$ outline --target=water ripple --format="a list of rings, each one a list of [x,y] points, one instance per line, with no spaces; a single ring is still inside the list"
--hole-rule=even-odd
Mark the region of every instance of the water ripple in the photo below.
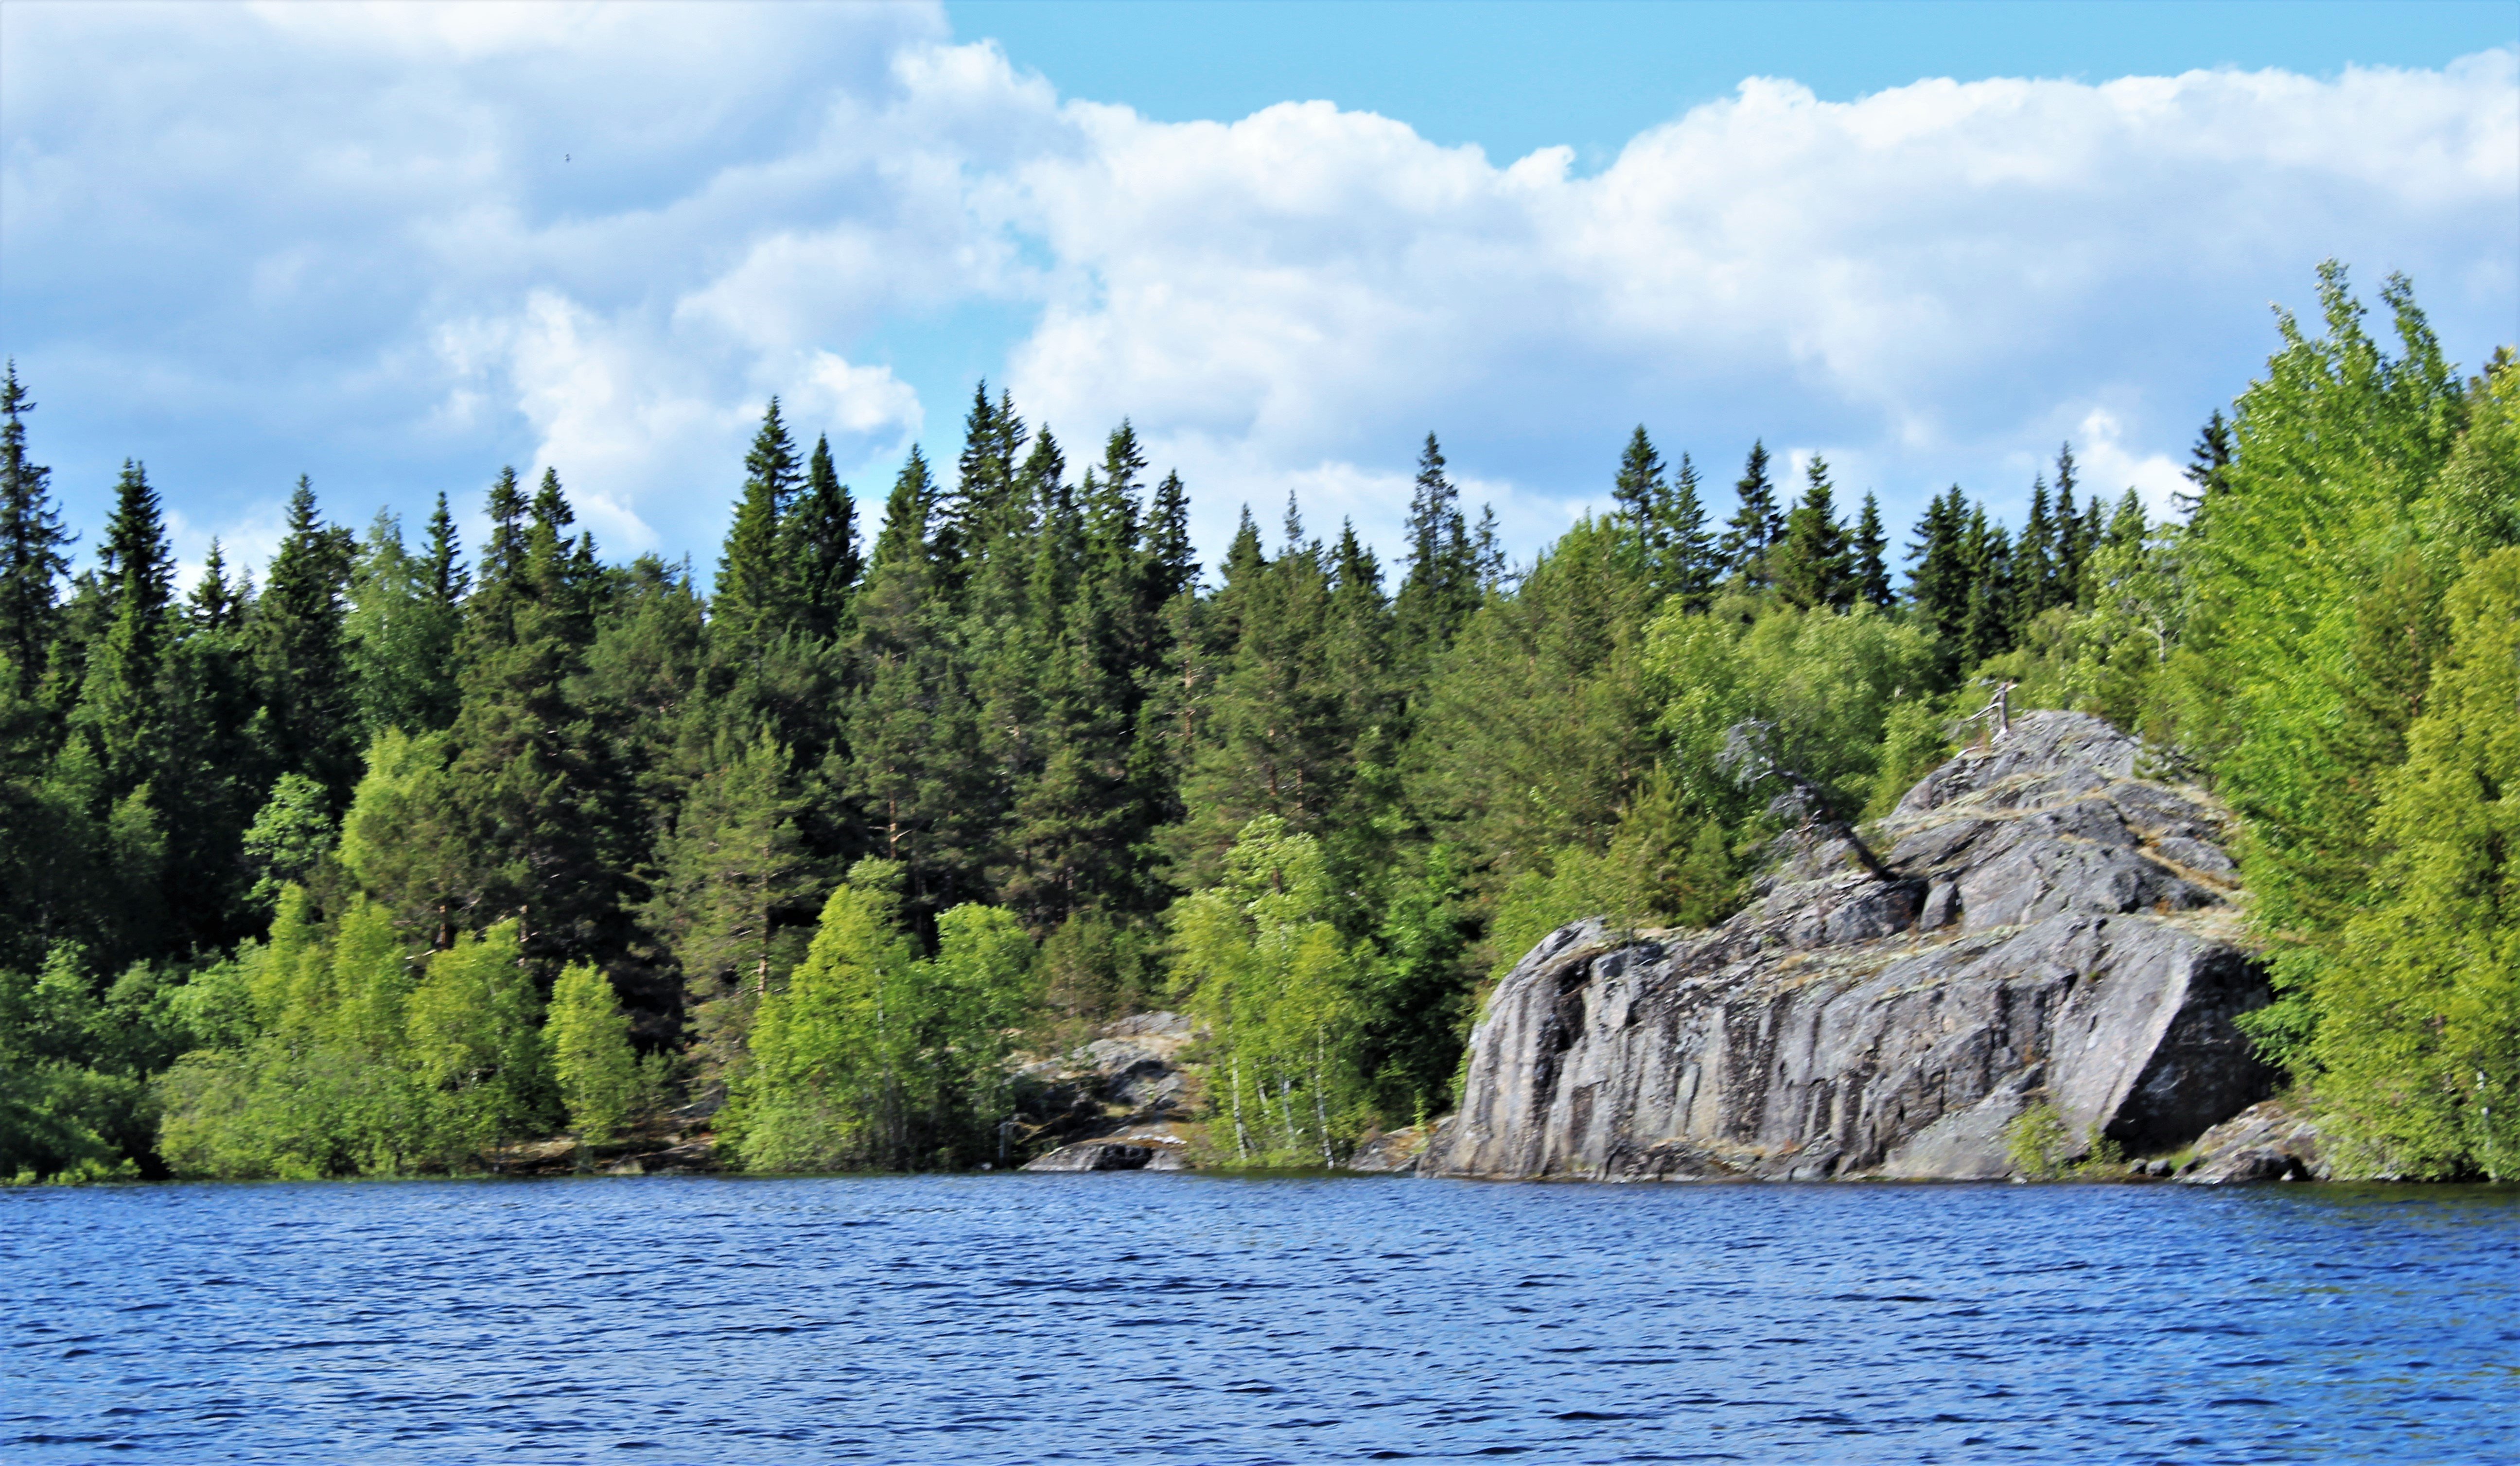
[[[1130,1175],[757,1180],[686,1178],[0,1191],[2,1456],[31,1460],[327,1461],[574,1460],[618,1454],[658,1462],[1119,1460],[1238,1463],[1514,1457],[1535,1461],[2048,1462],[2507,1461],[2520,1390],[2520,1191],[2485,1188],[2270,1188],[2236,1195],[2169,1187],[1572,1187]]]

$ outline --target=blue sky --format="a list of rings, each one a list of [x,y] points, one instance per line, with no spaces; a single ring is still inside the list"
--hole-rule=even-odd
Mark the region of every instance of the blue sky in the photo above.
[[[76,6],[15,0],[0,10],[0,338],[42,403],[29,429],[76,524],[94,526],[124,456],[146,459],[193,560],[214,533],[257,559],[301,470],[337,517],[421,513],[441,488],[469,514],[500,464],[556,465],[608,551],[714,558],[750,424],[773,390],[807,431],[829,431],[863,499],[878,498],[911,441],[949,460],[974,377],[1005,384],[1081,459],[1123,414],[1186,479],[1211,548],[1246,500],[1273,525],[1290,489],[1318,531],[1344,516],[1392,545],[1418,442],[1430,428],[1525,555],[1598,499],[1634,422],[1727,483],[1754,435],[1790,457],[1825,453],[1848,499],[1873,489],[1898,522],[1952,480],[2008,509],[2067,436],[2097,486],[2165,496],[2198,421],[2240,388],[2273,341],[2269,303],[2308,307],[2315,263],[2341,257],[2365,289],[2403,269],[2461,362],[2520,335],[2520,8],[2508,5],[1260,4]]]

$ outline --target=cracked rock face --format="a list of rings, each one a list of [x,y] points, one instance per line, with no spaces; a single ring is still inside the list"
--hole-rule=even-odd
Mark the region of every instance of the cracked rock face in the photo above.
[[[1795,861],[1746,910],[1708,932],[1610,932],[1598,919],[1565,927],[1537,946],[1503,982],[1473,1034],[1462,1106],[1419,1160],[1419,1174],[1500,1177],[1685,1178],[1725,1177],[1993,1178],[2010,1174],[2005,1129],[2032,1104],[2052,1103],[2073,1137],[2103,1135],[2138,1153],[2179,1146],[2269,1093],[2273,1076],[2254,1059],[2232,1017],[2269,1000],[2263,973],[2237,944],[2235,868],[2222,848],[2226,817],[2201,792],[2138,777],[2140,745],[2093,717],[2050,712],[2024,716],[1990,749],[1965,753],[1919,781],[1883,824],[1889,881],[1867,874],[1836,846]]]

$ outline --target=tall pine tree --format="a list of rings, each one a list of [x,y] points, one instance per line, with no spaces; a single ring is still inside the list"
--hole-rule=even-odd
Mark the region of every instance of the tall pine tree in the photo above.
[[[345,807],[357,776],[361,745],[346,629],[349,583],[357,546],[348,530],[319,520],[310,481],[302,474],[290,499],[286,533],[271,563],[254,619],[256,657],[270,718],[271,735],[282,772],[302,774],[324,787],[336,810]]]
[[[118,800],[150,780],[165,765],[167,722],[161,681],[173,633],[173,558],[166,539],[158,493],[148,483],[144,466],[126,459],[116,489],[116,502],[100,548],[99,587],[106,629],[100,644],[88,655],[76,720],[86,730],[109,795]]]
[[[28,461],[23,414],[35,407],[19,380],[13,358],[0,378],[0,656],[8,659],[18,697],[31,701],[42,682],[50,646],[60,628],[58,587],[70,568],[65,551],[71,541],[49,495],[49,469]]]
[[[1859,601],[1886,609],[1894,603],[1886,558],[1887,542],[1875,494],[1867,492],[1851,547],[1854,557],[1855,594]]]
[[[1762,441],[1755,441],[1746,459],[1743,476],[1735,484],[1740,504],[1728,523],[1717,550],[1729,575],[1752,589],[1764,589],[1772,582],[1768,562],[1769,551],[1783,535],[1783,521],[1778,510],[1775,485],[1769,474],[1770,457]]]
[[[863,570],[851,494],[836,474],[826,437],[819,437],[807,468],[804,492],[782,527],[783,553],[790,580],[789,597],[795,628],[807,636],[829,639],[843,628],[848,602]]]
[[[783,528],[799,479],[794,448],[781,415],[779,399],[773,395],[745,458],[746,479],[723,551],[712,604],[713,620],[729,645],[754,649],[786,628],[792,589],[782,551]]]
[[[1705,610],[1722,576],[1723,560],[1713,534],[1707,529],[1707,517],[1699,493],[1699,478],[1688,454],[1684,451],[1663,513],[1663,551],[1654,587],[1659,595],[1678,597],[1682,609],[1693,612]]]
[[[1395,600],[1393,635],[1394,657],[1409,688],[1419,687],[1476,606],[1481,593],[1479,557],[1460,507],[1459,492],[1446,475],[1447,463],[1434,432],[1429,432],[1421,449],[1407,524],[1407,567]]]

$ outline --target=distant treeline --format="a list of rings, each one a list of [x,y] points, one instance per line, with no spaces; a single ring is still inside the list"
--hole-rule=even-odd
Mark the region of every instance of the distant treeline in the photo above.
[[[468,560],[443,496],[416,544],[383,512],[361,533],[325,520],[304,479],[258,586],[212,552],[196,585],[177,585],[158,493],[135,462],[82,557],[29,454],[27,392],[8,370],[0,488],[0,1176],[305,1176],[473,1169],[497,1142],[567,1131],[596,1143],[661,1107],[721,1098],[720,1142],[755,1170],[961,1167],[1005,1154],[1012,1052],[1067,1043],[1122,1011],[1178,1005],[1206,1021],[1217,1144],[1249,1164],[1320,1164],[1366,1132],[1444,1111],[1484,986],[1551,927],[1582,914],[1698,926],[1736,910],[1781,820],[1720,766],[1726,729],[1754,717],[1842,814],[1875,813],[1954,748],[1957,719],[2009,680],[2015,706],[2080,706],[2146,733],[2172,773],[2209,781],[2245,819],[2240,857],[2283,996],[2252,1031],[2342,1126],[2364,1172],[2511,1175],[2520,1042],[2520,373],[2507,350],[2464,382],[2394,279],[2388,346],[2329,266],[2318,336],[2286,319],[2266,375],[2202,428],[2179,516],[2092,490],[2064,449],[2015,530],[1951,488],[1894,548],[1869,493],[1848,521],[1825,460],[1784,478],[1758,443],[1715,509],[1695,464],[1636,430],[1616,462],[1614,505],[1517,569],[1462,505],[1430,433],[1392,573],[1354,535],[1243,524],[1213,571],[1192,560],[1184,484],[1152,475],[1126,422],[1083,467],[982,384],[950,474],[911,453],[869,533],[823,442],[804,452],[774,398],[754,438],[709,597],[681,564],[603,561],[554,472],[491,483],[488,539]]]

